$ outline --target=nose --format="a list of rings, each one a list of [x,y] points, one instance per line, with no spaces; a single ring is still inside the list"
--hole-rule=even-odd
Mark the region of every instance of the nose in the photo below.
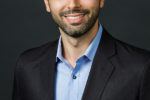
[[[80,2],[79,1],[81,0],[68,0],[68,9],[71,9],[80,8]]]

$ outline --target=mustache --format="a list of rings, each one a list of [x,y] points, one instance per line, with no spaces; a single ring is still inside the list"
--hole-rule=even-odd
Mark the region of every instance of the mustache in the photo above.
[[[86,9],[76,9],[72,10],[69,10],[60,12],[59,15],[62,16],[66,15],[67,14],[79,13],[88,14],[90,13],[90,11]]]

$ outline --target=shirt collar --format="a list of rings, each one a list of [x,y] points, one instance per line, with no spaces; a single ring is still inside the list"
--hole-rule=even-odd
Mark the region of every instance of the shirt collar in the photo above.
[[[62,40],[60,35],[58,45],[56,58],[56,62],[61,61],[62,61],[63,58],[62,53],[62,44],[61,40]]]
[[[93,60],[98,47],[101,37],[103,29],[101,24],[100,23],[98,33],[97,34],[87,49],[83,55],[87,57],[88,59],[92,61]],[[61,43],[62,40],[60,35],[59,39],[57,51],[56,58],[56,62],[61,61],[64,59],[62,55],[62,41]]]
[[[87,49],[84,54],[88,59],[92,61],[94,58],[96,52],[101,38],[102,32],[103,29],[101,23],[99,26],[99,29],[97,34]]]

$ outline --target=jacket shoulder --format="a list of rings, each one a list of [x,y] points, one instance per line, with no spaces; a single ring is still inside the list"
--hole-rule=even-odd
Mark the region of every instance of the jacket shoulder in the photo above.
[[[149,62],[150,64],[150,51],[140,48],[134,46],[126,43],[114,38],[115,42],[116,52],[117,50],[117,56],[120,62],[121,62],[128,65],[132,65],[137,67],[140,66],[144,66],[148,64]]]
[[[121,54],[121,52],[125,54],[130,55],[134,57],[135,56],[136,57],[140,57],[144,59],[145,58],[146,59],[150,58],[150,51],[137,47],[130,44],[128,44],[119,40],[116,39],[116,43],[115,41],[117,49]]]
[[[139,48],[137,47],[122,41],[109,34],[105,28],[104,30],[103,34],[104,33],[102,37],[103,39],[104,40],[100,42],[103,42],[103,45],[108,45],[104,47],[108,47],[105,49],[111,49],[106,51],[114,51],[118,54],[116,55],[120,55],[121,58],[119,59],[123,58],[127,58],[140,59],[140,58],[143,59],[150,59],[150,51],[142,49],[143,48]]]
[[[27,50],[20,54],[20,55],[17,62],[20,62],[25,64],[39,60],[48,55],[50,56],[56,53],[57,49],[57,46],[58,40],[54,40],[56,41],[49,42],[38,47],[32,48]]]

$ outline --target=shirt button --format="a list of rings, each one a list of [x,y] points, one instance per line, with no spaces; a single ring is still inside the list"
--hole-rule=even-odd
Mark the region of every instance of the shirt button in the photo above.
[[[77,78],[74,74],[72,78],[75,79]]]

